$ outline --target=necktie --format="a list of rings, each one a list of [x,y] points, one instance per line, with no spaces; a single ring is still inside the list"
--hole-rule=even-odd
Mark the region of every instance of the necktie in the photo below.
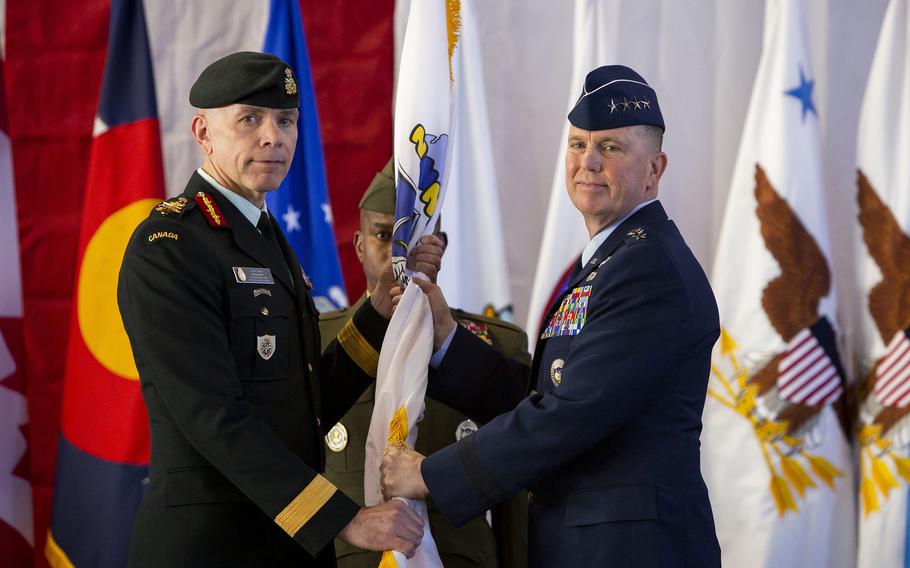
[[[277,259],[281,261],[282,264],[286,265],[282,251],[274,232],[274,228],[267,212],[263,211],[256,226],[269,246],[271,252],[275,254]]]

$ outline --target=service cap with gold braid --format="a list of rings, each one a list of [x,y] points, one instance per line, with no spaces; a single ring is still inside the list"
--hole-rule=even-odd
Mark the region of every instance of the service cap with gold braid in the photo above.
[[[382,170],[376,174],[364,193],[359,203],[359,209],[366,210],[386,214],[395,214],[396,190],[394,172],[394,158],[391,158]]]
[[[296,108],[300,105],[297,84],[293,71],[289,65],[274,55],[255,52],[237,52],[224,57],[214,62],[204,69],[190,90],[189,101],[193,107],[204,109],[224,107],[233,104],[245,104],[269,108],[286,109]]]

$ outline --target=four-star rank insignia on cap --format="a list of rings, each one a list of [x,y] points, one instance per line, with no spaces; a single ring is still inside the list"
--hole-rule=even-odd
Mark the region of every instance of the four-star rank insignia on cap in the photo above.
[[[285,78],[284,82],[286,94],[291,95],[297,94],[297,85],[290,67],[286,67],[284,72],[285,74]]]

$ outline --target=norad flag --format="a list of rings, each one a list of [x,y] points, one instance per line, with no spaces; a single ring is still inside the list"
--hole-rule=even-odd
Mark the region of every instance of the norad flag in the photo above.
[[[394,131],[394,149],[396,172],[396,219],[393,231],[392,253],[395,276],[407,288],[394,314],[380,354],[374,409],[367,441],[364,485],[366,505],[374,505],[382,501],[379,483],[379,467],[383,451],[390,444],[414,444],[417,436],[417,423],[423,415],[428,365],[433,346],[433,323],[428,300],[410,279],[412,275],[406,266],[406,256],[422,236],[432,233],[439,215],[449,178],[455,76],[457,72],[453,63],[460,36],[460,4],[458,0],[415,0],[411,3],[398,74]],[[409,561],[399,552],[383,553],[381,566],[442,567],[441,561],[426,522],[422,543]],[[427,520],[426,506],[421,500],[410,504]]]
[[[845,376],[837,348],[836,308],[821,165],[819,118],[802,0],[767,0],[763,46],[730,189],[712,279],[720,310],[722,333],[713,355],[709,394],[704,413],[702,469],[709,488],[724,565],[740,567],[834,568],[853,565],[855,558],[855,497],[851,451],[846,439]]]
[[[861,480],[858,567],[863,568],[910,567],[908,488],[910,481],[910,336],[910,159],[910,11],[907,0],[891,0],[883,22],[861,109],[857,145],[857,197],[859,213],[856,242],[858,304],[861,308],[855,346],[862,382],[858,430],[860,449]]]
[[[112,0],[108,46],[88,170],[77,260],[77,281],[69,337],[62,406],[62,414],[51,523],[44,553],[53,567],[125,567],[130,530],[143,493],[148,472],[149,448],[148,416],[140,392],[139,377],[118,308],[116,290],[121,262],[131,233],[164,196],[162,156],[151,62],[142,2],[138,0]]]

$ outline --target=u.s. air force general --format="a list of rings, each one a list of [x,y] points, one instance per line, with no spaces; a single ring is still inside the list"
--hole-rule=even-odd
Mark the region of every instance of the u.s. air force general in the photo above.
[[[569,197],[582,216],[591,239],[565,289],[558,293],[543,322],[530,369],[503,356],[455,324],[438,287],[424,281],[417,282],[430,296],[435,326],[434,344],[445,353],[426,394],[487,423],[473,434],[425,458],[410,448],[395,448],[384,457],[382,480],[385,496],[430,497],[453,524],[464,523],[524,487],[530,491],[528,535],[530,565],[541,568],[559,566],[663,568],[720,566],[720,555],[708,494],[700,469],[699,440],[712,348],[719,334],[717,306],[707,278],[676,227],[657,200],[659,182],[668,162],[661,146],[665,125],[653,87],[627,66],[612,65],[589,72],[569,119],[566,153],[566,186]],[[521,384],[530,376],[538,391],[527,398],[509,399],[508,393],[522,392],[509,383]]]
[[[190,92],[190,102],[197,110],[191,131],[205,158],[181,195],[159,204],[136,230],[128,244],[119,279],[118,302],[136,362],[151,427],[150,481],[132,530],[128,563],[133,567],[262,566],[335,566],[333,540],[336,536],[357,547],[375,550],[396,549],[412,554],[423,530],[421,518],[399,500],[364,509],[322,475],[325,462],[324,434],[374,380],[380,347],[392,309],[390,270],[322,352],[316,311],[309,293],[310,281],[264,204],[264,196],[283,181],[294,154],[299,113],[296,80],[290,67],[274,56],[244,51],[222,58],[203,70]],[[431,243],[422,248],[422,259],[414,268],[432,275],[438,268],[442,250]]]

